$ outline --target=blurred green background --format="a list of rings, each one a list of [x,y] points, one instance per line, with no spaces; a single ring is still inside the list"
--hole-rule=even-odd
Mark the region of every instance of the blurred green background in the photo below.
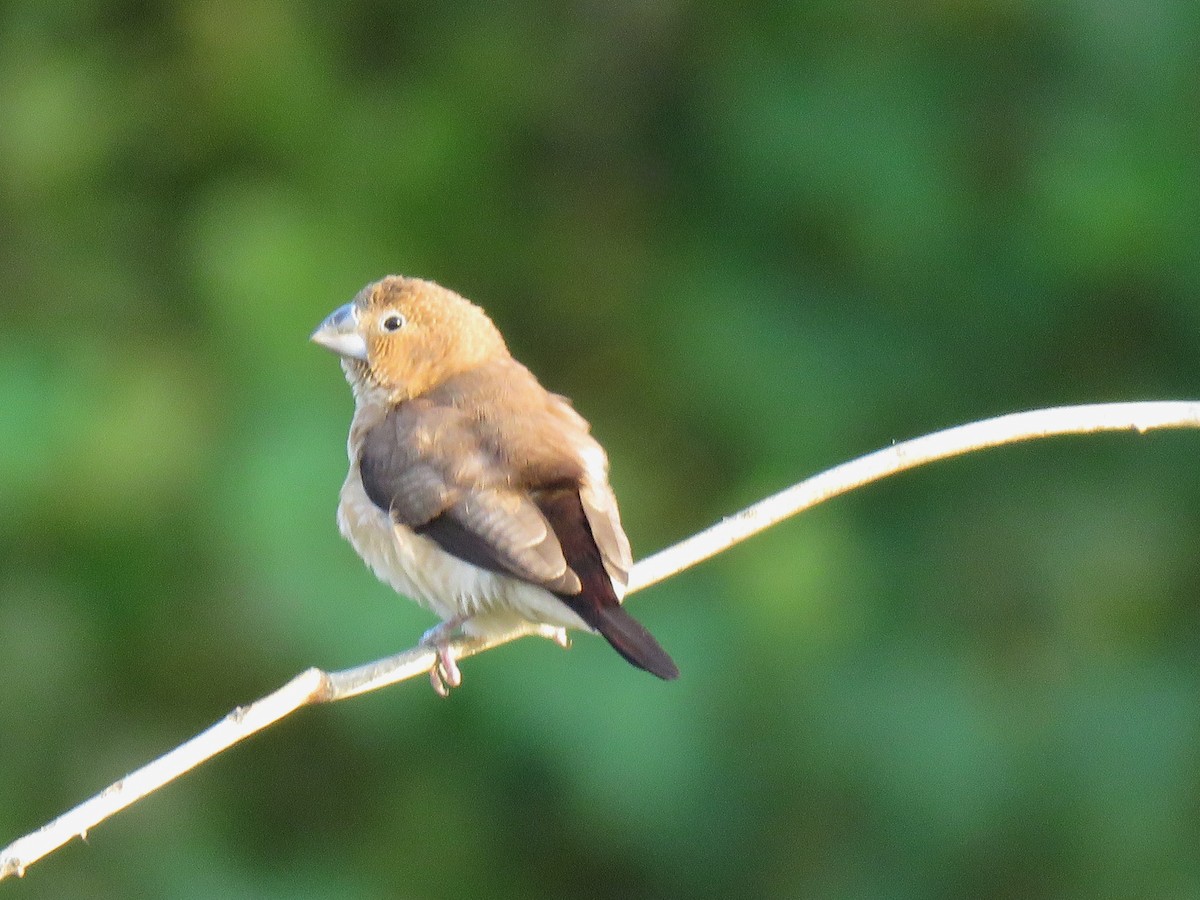
[[[0,12],[0,844],[19,836],[307,666],[346,667],[410,646],[433,619],[377,582],[337,534],[334,516],[352,400],[334,358],[306,342],[312,327],[365,283],[391,271],[430,277],[482,303],[544,384],[573,397],[606,446],[636,555],[646,555],[803,476],[899,439],[1001,412],[1060,403],[1197,396],[1200,388],[1200,6],[1192,0],[910,0],[906,2],[300,2],[193,3],[8,0]],[[110,821],[0,889],[12,898],[705,897],[925,898],[1200,897],[1200,434],[1078,438],[989,452],[906,475],[824,506],[630,601],[685,673],[669,686],[627,667],[599,639],[579,638],[570,653],[530,640],[465,663],[465,686],[444,703],[421,681],[294,717]]]

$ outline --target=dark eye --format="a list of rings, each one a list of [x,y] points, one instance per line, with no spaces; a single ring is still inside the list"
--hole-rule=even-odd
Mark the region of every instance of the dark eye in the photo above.
[[[400,329],[405,323],[405,318],[401,315],[393,312],[383,319],[382,324],[383,329],[388,332],[394,332]]]

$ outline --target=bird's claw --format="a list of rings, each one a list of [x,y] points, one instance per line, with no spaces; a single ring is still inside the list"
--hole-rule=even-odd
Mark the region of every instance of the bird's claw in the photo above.
[[[462,624],[462,620],[451,620],[439,624],[425,632],[421,639],[421,644],[430,648],[436,653],[436,659],[430,670],[430,681],[435,692],[442,697],[449,697],[450,689],[459,687],[462,682],[462,675],[451,649],[450,643],[454,633]]]
[[[450,689],[459,687],[462,682],[461,672],[448,646],[444,644],[435,648],[437,658],[430,670],[430,679],[433,688],[438,695],[444,698],[449,696]]]

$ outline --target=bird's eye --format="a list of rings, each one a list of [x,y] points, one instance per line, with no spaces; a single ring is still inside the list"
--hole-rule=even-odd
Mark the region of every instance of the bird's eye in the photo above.
[[[388,332],[394,332],[400,329],[405,323],[405,319],[401,314],[393,313],[384,318],[382,322],[383,329]]]

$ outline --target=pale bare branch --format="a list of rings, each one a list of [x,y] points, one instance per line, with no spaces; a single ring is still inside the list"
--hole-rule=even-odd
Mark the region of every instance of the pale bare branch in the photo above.
[[[1017,413],[956,427],[894,445],[827,470],[767,498],[689,538],[638,563],[632,571],[627,595],[661,582],[802,511],[851,490],[927,463],[992,447],[1045,437],[1113,431],[1147,431],[1155,429],[1200,427],[1200,401],[1155,401],[1064,407]],[[306,705],[336,701],[378,689],[428,672],[436,660],[433,651],[419,647],[368,664],[330,674],[312,667],[281,688],[246,707],[239,707],[204,732],[113,784],[99,794],[0,851],[0,878],[24,874],[26,868],[73,838],[84,835],[97,824],[226,749]],[[453,644],[453,652],[460,659],[538,632],[532,626],[484,640],[466,638]]]

